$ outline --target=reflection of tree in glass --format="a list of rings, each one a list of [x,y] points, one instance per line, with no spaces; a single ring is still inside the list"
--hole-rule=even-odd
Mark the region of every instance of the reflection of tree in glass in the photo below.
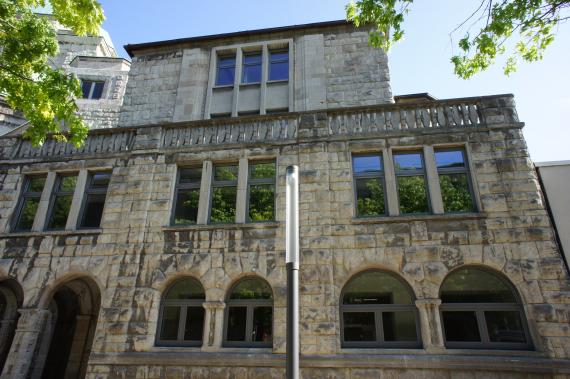
[[[66,196],[58,196],[54,204],[53,212],[51,221],[50,228],[64,228],[66,224],[72,200],[71,194]]]
[[[251,221],[266,221],[274,219],[274,185],[250,185],[249,204],[249,216]]]
[[[250,176],[251,179],[274,178],[275,176],[275,163],[260,163],[258,164],[252,165]]]
[[[215,167],[215,180],[218,181],[233,181],[237,180],[237,166],[223,166],[219,167]]]
[[[363,194],[358,191],[357,200],[357,210],[358,216],[367,216],[380,215],[385,213],[384,200],[384,191],[379,179],[375,178],[366,179],[365,185],[366,189]]]
[[[199,201],[199,189],[194,189],[192,190],[187,190],[183,192],[179,192],[178,201],[181,201],[180,207],[177,203],[177,211],[174,219],[175,224],[195,224],[197,220],[197,213]]]
[[[227,223],[231,223],[235,221],[236,207],[236,187],[232,186],[230,187],[224,187],[214,188],[212,197],[211,220],[212,222]]]
[[[423,176],[404,176],[402,177],[398,177],[398,190],[400,206],[400,211],[402,214],[411,213],[423,213],[428,212],[427,195]]]
[[[18,229],[25,230],[30,230],[33,224],[35,216],[39,203],[39,199],[29,199],[25,201],[22,211],[18,227]]]
[[[444,210],[447,212],[468,212],[473,211],[473,205],[471,195],[469,189],[467,176],[464,174],[450,174],[446,175],[440,175],[440,182],[442,197],[444,205]]]

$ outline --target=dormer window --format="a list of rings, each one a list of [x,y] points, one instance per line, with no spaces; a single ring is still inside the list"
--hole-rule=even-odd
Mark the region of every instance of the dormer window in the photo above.
[[[235,73],[236,60],[236,56],[219,56],[218,59],[216,81],[216,86],[233,86]]]
[[[99,81],[85,80],[81,79],[82,95],[83,99],[100,99],[102,96],[105,81]]]
[[[270,51],[269,64],[269,80],[271,81],[288,80],[289,74],[289,54],[288,50],[277,50],[275,51]]]
[[[243,65],[242,82],[243,84],[252,83],[261,83],[261,75],[262,59],[261,52],[255,52],[253,53],[248,53],[244,54],[243,59]]]

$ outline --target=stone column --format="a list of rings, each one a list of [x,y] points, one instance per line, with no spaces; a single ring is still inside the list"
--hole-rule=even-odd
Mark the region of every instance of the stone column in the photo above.
[[[202,347],[202,351],[217,351],[222,347],[225,303],[220,301],[213,301],[209,302],[204,302],[203,306],[205,309],[205,321],[204,334],[203,332],[204,339]]]
[[[27,378],[33,369],[36,361],[36,353],[39,347],[41,340],[41,336],[44,331],[50,312],[44,309],[19,309],[20,316],[11,348],[2,373],[1,379],[22,378]]]
[[[422,340],[424,347],[427,352],[436,353],[441,352],[444,348],[443,335],[439,310],[439,306],[441,303],[441,299],[421,299],[416,300],[415,304],[419,312]]]

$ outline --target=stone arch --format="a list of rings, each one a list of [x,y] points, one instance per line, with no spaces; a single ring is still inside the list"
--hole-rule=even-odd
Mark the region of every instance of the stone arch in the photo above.
[[[64,377],[84,377],[87,369],[87,365],[95,332],[101,301],[101,295],[100,288],[97,283],[91,276],[78,274],[69,274],[51,284],[40,299],[39,306],[49,311],[45,328],[40,338],[39,352],[35,358],[32,377],[40,377],[46,379]]]
[[[18,309],[21,308],[23,301],[23,292],[21,287],[17,281],[11,278],[0,280],[0,374],[1,374],[7,359],[15,333],[19,316]]]

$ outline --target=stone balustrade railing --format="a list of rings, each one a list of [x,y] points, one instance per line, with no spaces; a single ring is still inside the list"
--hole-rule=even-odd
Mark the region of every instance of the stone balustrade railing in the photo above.
[[[156,126],[144,126],[132,128],[117,128],[92,131],[83,146],[78,149],[65,143],[48,140],[43,146],[36,148],[20,138],[0,138],[0,151],[3,160],[12,159],[37,159],[112,154],[136,150],[157,149],[165,149],[226,144],[255,143],[302,140],[314,138],[328,138],[340,136],[370,136],[384,133],[455,128],[490,127],[518,123],[514,102],[512,95],[498,95],[485,97],[427,101],[403,104],[389,104],[370,107],[361,107],[314,111],[227,119],[197,121]]]

